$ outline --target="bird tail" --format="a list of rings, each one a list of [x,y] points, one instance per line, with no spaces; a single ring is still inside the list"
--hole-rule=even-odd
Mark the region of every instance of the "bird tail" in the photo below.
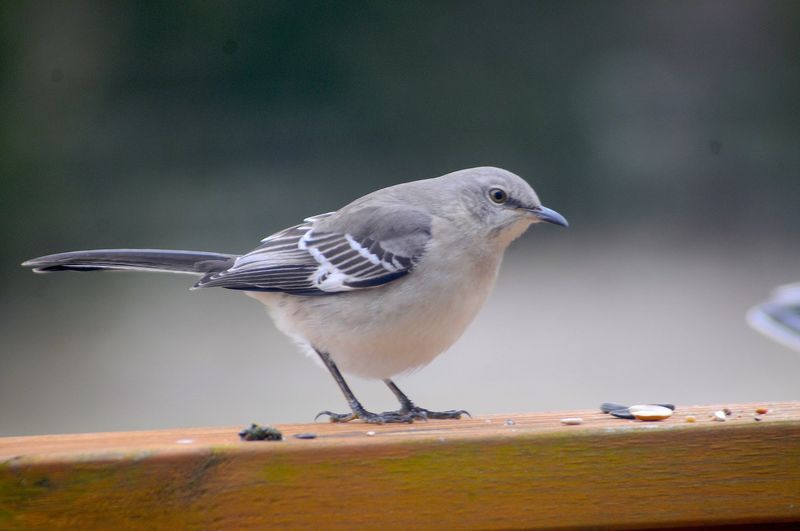
[[[233,265],[237,255],[208,252],[173,250],[131,249],[106,249],[68,252],[50,255],[32,259],[22,263],[22,266],[32,268],[34,272],[117,270],[128,270],[199,274],[226,270]]]

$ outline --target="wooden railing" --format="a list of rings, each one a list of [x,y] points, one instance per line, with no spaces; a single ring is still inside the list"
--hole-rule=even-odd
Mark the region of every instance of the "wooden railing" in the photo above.
[[[659,422],[624,421],[593,411],[498,415],[458,421],[433,421],[402,425],[329,424],[279,425],[284,441],[240,442],[237,428],[206,428],[137,432],[0,438],[0,529],[76,528],[233,529],[276,527],[372,529],[469,528],[644,527],[800,522],[800,402],[679,407],[672,418]],[[726,406],[732,413],[725,422],[711,420],[711,413]],[[560,418],[583,417],[582,425],[564,426]],[[296,433],[316,433],[315,439],[297,439]],[[769,408],[770,412],[754,417],[757,406]]]

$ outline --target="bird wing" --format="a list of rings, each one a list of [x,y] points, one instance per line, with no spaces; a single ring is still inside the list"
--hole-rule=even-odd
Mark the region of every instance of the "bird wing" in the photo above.
[[[260,246],[237,259],[231,268],[221,272],[208,273],[194,287],[217,287],[253,291],[270,291],[301,295],[326,295],[379,286],[400,278],[411,272],[425,250],[431,236],[431,216],[418,210],[371,206],[359,208],[319,215],[265,238]]]

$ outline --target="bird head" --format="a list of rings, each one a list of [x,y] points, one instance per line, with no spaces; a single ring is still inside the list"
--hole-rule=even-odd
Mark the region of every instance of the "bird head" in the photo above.
[[[520,235],[532,224],[544,222],[567,227],[568,223],[565,217],[553,210],[544,206],[531,186],[523,179],[509,171],[493,167],[479,167],[454,172],[443,177],[451,182],[460,203],[470,214],[476,226],[487,230],[491,236],[508,243]]]

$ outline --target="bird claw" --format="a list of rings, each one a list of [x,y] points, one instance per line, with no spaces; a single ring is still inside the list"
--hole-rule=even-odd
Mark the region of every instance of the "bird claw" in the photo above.
[[[467,415],[471,420],[472,416],[467,410],[461,410],[433,411],[415,406],[408,411],[418,416],[418,418],[422,418],[426,420],[431,419],[460,419],[462,415]]]
[[[414,408],[383,412],[378,414],[363,410],[340,414],[329,411],[323,411],[317,414],[314,420],[318,420],[322,416],[327,415],[331,423],[343,423],[358,419],[364,422],[372,424],[397,423],[411,423],[416,420],[443,419],[459,419],[464,415],[473,418],[466,410],[450,410],[441,412],[433,411],[414,406]]]
[[[364,410],[345,414],[339,414],[328,411],[321,411],[315,418],[315,420],[324,415],[328,416],[331,423],[343,423],[358,419],[366,423],[373,424],[396,423],[411,423],[416,419],[422,418],[417,413],[396,411],[394,412],[385,412],[378,414]]]
[[[357,418],[354,413],[344,414],[339,414],[326,410],[320,412],[315,416],[314,421],[318,420],[322,416],[326,415],[329,416],[329,421],[333,423],[339,423],[348,422]]]

